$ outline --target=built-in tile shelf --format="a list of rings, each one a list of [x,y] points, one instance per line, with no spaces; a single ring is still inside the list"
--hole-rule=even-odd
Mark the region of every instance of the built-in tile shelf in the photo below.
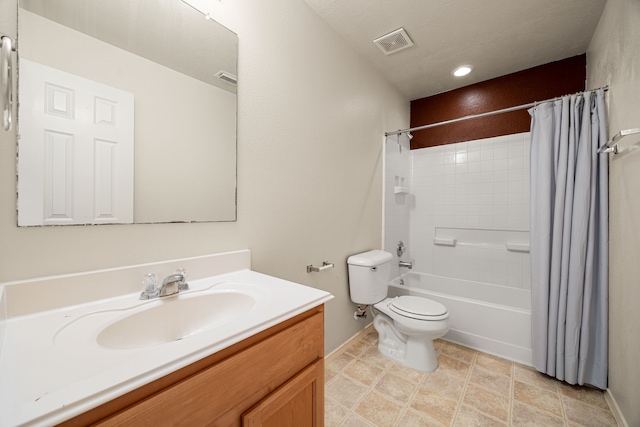
[[[410,193],[410,189],[407,187],[399,186],[395,186],[394,189],[394,193],[397,194],[408,194]]]
[[[469,246],[488,249],[504,249],[517,252],[529,252],[529,230],[516,230],[489,228],[442,227],[435,227],[434,244],[442,246]]]

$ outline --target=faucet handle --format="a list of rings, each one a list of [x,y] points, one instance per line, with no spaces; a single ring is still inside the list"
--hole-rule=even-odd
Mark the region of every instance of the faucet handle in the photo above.
[[[157,284],[157,277],[154,273],[150,273],[145,275],[142,280],[142,284],[143,288],[142,292],[140,294],[140,299],[145,300],[157,297],[158,289],[156,286]]]
[[[150,273],[145,275],[142,280],[143,290],[145,292],[151,293],[152,292],[156,289],[157,283],[157,277],[154,273]]]
[[[175,272],[174,274],[178,274],[182,276],[182,280],[178,285],[179,291],[185,291],[189,290],[189,286],[187,282],[188,274],[185,268],[178,268]]]

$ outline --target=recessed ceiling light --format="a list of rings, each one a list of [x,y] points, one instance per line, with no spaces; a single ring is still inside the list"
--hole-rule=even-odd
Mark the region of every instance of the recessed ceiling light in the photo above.
[[[468,65],[464,65],[457,68],[452,71],[452,74],[457,77],[461,77],[466,75],[470,73],[472,70],[474,68]]]

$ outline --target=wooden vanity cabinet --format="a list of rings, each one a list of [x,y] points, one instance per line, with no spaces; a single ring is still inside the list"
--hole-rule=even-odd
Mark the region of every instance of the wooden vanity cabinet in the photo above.
[[[145,386],[66,422],[62,426],[96,425],[101,426],[224,426],[323,427],[324,420],[324,306],[319,306]]]

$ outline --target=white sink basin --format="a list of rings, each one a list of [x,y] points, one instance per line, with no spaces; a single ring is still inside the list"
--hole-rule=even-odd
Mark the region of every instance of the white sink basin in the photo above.
[[[266,305],[269,299],[267,288],[259,284],[235,282],[219,284],[201,291],[190,291],[172,296],[159,298],[147,301],[139,301],[134,297],[114,302],[112,307],[86,313],[72,320],[62,327],[54,336],[55,346],[62,348],[71,348],[79,346],[90,346],[121,350],[136,349],[165,344],[181,340],[191,336],[214,330],[220,330],[230,323],[241,320],[251,315],[255,308]]]
[[[157,345],[179,340],[194,334],[216,328],[238,319],[250,311],[256,302],[253,296],[236,292],[195,295],[190,295],[180,299],[168,297],[159,300],[160,304],[130,315],[112,323],[101,331],[96,338],[97,343],[102,346],[115,349],[129,349]]]

